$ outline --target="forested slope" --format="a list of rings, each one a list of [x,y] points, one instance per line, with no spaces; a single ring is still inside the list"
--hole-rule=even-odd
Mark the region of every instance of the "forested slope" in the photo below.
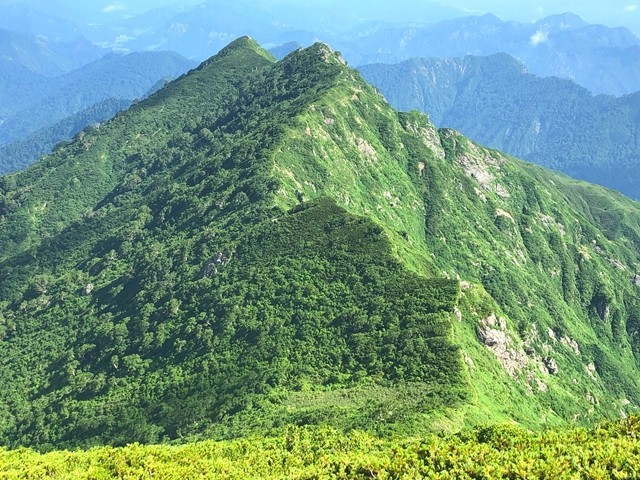
[[[96,129],[86,131],[22,173],[0,177],[0,341],[4,354],[0,360],[1,443],[51,448],[209,438],[228,438],[279,431],[289,424],[323,424],[387,435],[453,430],[484,422],[515,421],[530,427],[592,421],[635,411],[640,401],[637,381],[640,217],[637,205],[620,195],[555,174],[478,146],[453,130],[436,130],[424,114],[396,112],[328,47],[319,43],[277,62],[251,39],[241,38],[185,76]]]

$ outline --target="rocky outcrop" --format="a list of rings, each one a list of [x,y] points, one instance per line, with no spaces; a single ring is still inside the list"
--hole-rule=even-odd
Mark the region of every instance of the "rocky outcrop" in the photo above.
[[[232,254],[228,255],[222,252],[219,252],[207,263],[203,271],[202,276],[204,278],[209,278],[214,275],[218,273],[219,269],[227,265],[231,261]]]
[[[510,376],[515,377],[516,373],[520,371],[527,365],[528,361],[526,354],[521,345],[516,345],[506,331],[506,321],[502,318],[498,318],[493,314],[481,320],[477,328],[477,335],[479,340],[493,352],[497,359],[503,366]]]
[[[579,356],[581,354],[580,351],[578,343],[574,340],[567,336],[563,336],[560,341],[564,346],[571,349],[575,354]]]
[[[551,357],[545,357],[543,360],[543,364],[545,367],[547,372],[552,375],[557,375],[559,371],[559,369],[557,363],[555,359]]]

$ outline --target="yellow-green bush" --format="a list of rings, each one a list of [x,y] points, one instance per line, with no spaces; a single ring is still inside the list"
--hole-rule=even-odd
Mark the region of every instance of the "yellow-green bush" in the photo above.
[[[332,429],[317,427],[291,428],[281,436],[270,438],[255,438],[221,442],[207,441],[179,446],[133,444],[121,448],[101,447],[83,451],[59,451],[43,454],[28,449],[0,450],[0,479],[98,479],[121,478],[125,479],[252,478],[287,478],[304,479],[327,478],[375,478],[379,479],[420,478],[447,479],[460,478],[489,479],[498,478],[521,479],[631,479],[640,477],[640,417],[631,417],[620,422],[589,429],[551,430],[541,433],[532,433],[512,426],[484,428],[445,438],[380,439],[362,432],[343,433]]]

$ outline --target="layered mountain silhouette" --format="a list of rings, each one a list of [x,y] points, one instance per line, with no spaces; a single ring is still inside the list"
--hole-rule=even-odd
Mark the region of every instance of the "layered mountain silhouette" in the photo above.
[[[6,89],[0,93],[0,98],[5,101],[0,109],[0,172],[9,172],[29,165],[41,155],[50,151],[58,142],[65,141],[88,126],[105,121],[137,100],[156,90],[158,84],[179,77],[196,64],[177,54],[169,52],[140,52],[124,55],[112,53],[104,56],[77,69],[54,78],[46,78],[9,62],[0,62],[0,76],[4,77]]]
[[[504,21],[491,14],[454,19],[427,25],[408,28],[381,29],[374,33],[357,39],[342,48],[349,59],[355,64],[382,63],[395,63],[413,58],[439,57],[444,58],[459,57],[467,55],[484,56],[506,53],[523,62],[532,73],[542,76],[554,76],[572,80],[596,94],[624,95],[640,90],[640,40],[625,28],[612,28],[599,25],[588,24],[575,15],[569,13],[545,18],[533,24]]]

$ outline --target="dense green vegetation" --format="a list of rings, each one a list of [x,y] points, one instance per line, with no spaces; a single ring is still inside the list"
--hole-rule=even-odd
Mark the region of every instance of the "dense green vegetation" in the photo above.
[[[380,227],[365,218],[354,217],[327,199],[299,211],[274,210],[270,198],[277,186],[259,152],[274,134],[273,125],[262,121],[267,114],[284,119],[292,107],[265,98],[276,81],[291,82],[284,72],[305,58],[293,58],[272,71],[262,73],[261,97],[250,91],[242,93],[250,109],[237,100],[236,79],[272,60],[256,47],[234,45],[199,70],[95,131],[87,132],[31,170],[5,180],[18,183],[32,175],[48,187],[38,193],[61,195],[36,169],[40,166],[55,181],[69,181],[52,168],[58,159],[91,142],[114,141],[114,132],[131,136],[131,125],[154,132],[163,114],[169,122],[200,121],[190,130],[167,129],[165,145],[153,138],[159,156],[147,153],[147,142],[123,164],[118,186],[111,191],[105,175],[103,192],[87,184],[87,194],[107,195],[94,213],[84,213],[82,182],[71,182],[77,196],[54,208],[58,224],[79,214],[85,218],[57,227],[47,210],[20,238],[14,234],[24,221],[18,202],[4,204],[6,235],[3,274],[2,294],[6,302],[6,345],[10,350],[3,372],[25,371],[23,396],[10,384],[3,393],[10,411],[2,434],[14,443],[45,446],[128,441],[156,441],[204,431],[211,423],[221,425],[208,434],[237,435],[248,429],[312,421],[313,417],[334,419],[339,426],[362,426],[395,394],[386,392],[399,381],[408,382],[396,395],[421,394],[410,415],[457,403],[464,398],[461,358],[452,342],[448,317],[459,296],[458,282],[425,279],[405,270],[392,254],[392,248]],[[330,403],[285,414],[280,397],[290,391],[331,390],[374,382],[381,399],[349,406],[342,412]],[[288,90],[299,97],[318,98],[307,84],[342,73],[343,67],[321,68],[321,62]],[[199,90],[206,91],[216,107],[206,110],[206,119],[194,118],[191,109],[201,108]],[[86,175],[91,179],[104,166],[91,162]],[[28,196],[35,205],[58,199]],[[239,412],[253,421],[226,421]],[[400,412],[380,420],[381,425],[392,423]],[[157,108],[159,116],[147,116]]]
[[[640,179],[637,174],[640,157],[637,135],[640,119],[640,93],[617,97],[601,95],[596,96],[571,81],[554,77],[542,78],[527,73],[523,65],[504,53],[488,57],[467,57],[452,59],[415,59],[396,65],[371,64],[360,68],[365,78],[380,89],[392,105],[401,110],[417,109],[429,114],[433,123],[457,129],[478,142],[547,167],[559,170],[571,176],[615,189],[633,198],[640,199]]]
[[[0,442],[11,447],[30,446],[43,450],[107,444],[115,445],[278,434],[288,425],[321,424],[389,436],[460,430],[462,426],[509,420],[531,427],[588,423],[637,411],[640,400],[638,376],[640,281],[640,210],[626,198],[484,149],[452,130],[436,130],[424,114],[396,112],[327,46],[318,44],[276,61],[250,38],[239,39],[193,71],[96,129],[85,130],[25,171],[0,178]]]
[[[636,478],[640,473],[640,429],[637,416],[616,423],[606,424],[590,429],[549,430],[542,433],[532,433],[511,425],[503,425],[481,428],[450,437],[418,437],[382,439],[357,431],[346,434],[327,428],[290,428],[278,436],[218,442],[208,441],[180,446],[161,446],[133,444],[122,448],[101,447],[85,451],[59,451],[43,454],[26,449],[12,451],[0,450],[0,475],[7,479],[46,478],[87,479],[131,478],[144,479],[207,478],[315,479],[320,478],[351,479],[434,479],[467,478],[492,479],[509,478],[536,479],[540,478],[606,480],[614,478]]]

